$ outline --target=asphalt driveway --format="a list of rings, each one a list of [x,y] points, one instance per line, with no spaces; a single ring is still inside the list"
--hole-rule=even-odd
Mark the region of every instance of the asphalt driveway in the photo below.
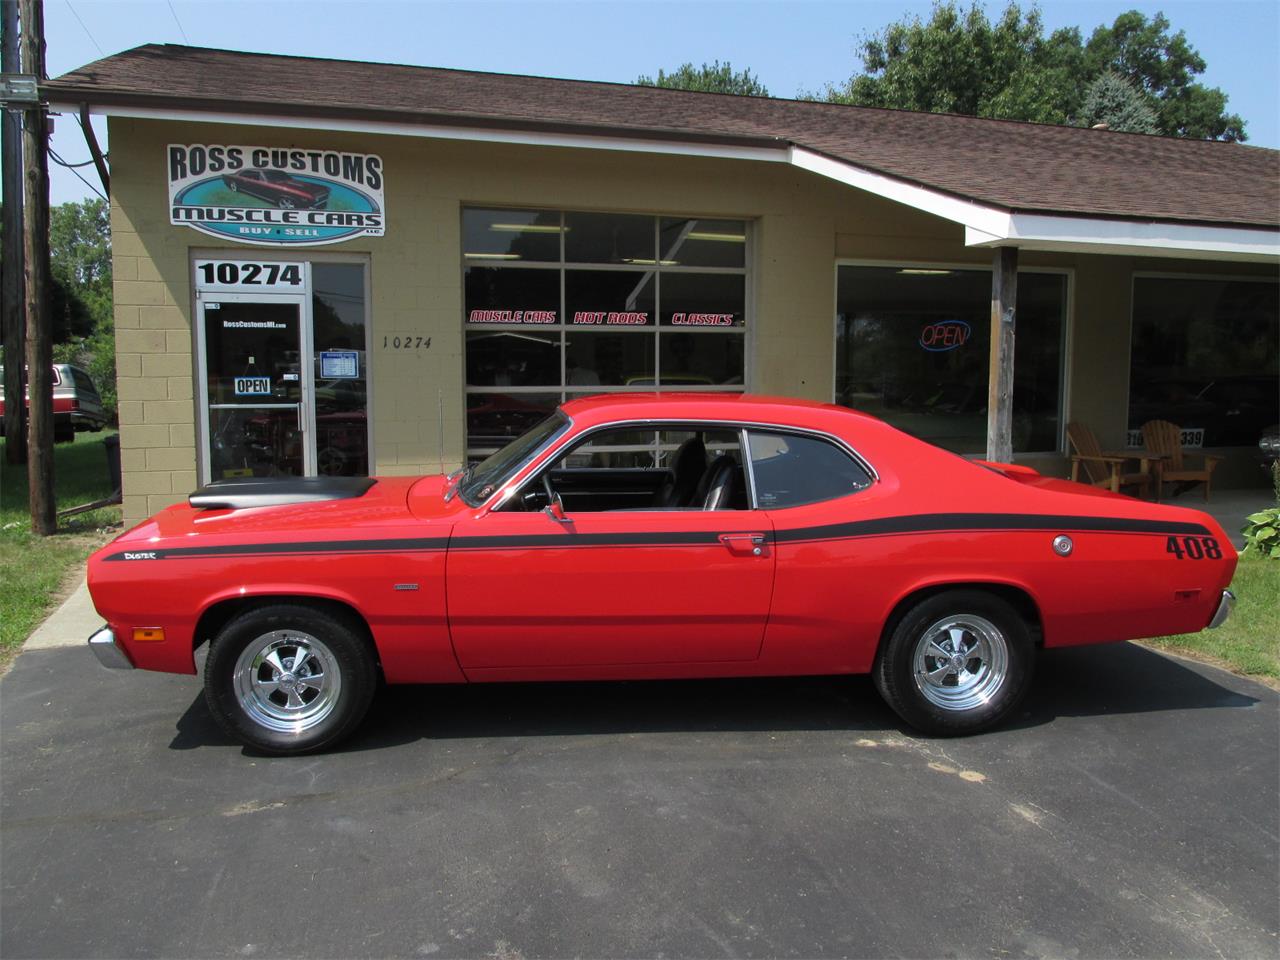
[[[106,671],[82,648],[26,651],[0,683],[0,953],[5,957],[133,956],[810,957],[861,956],[1266,956],[1277,954],[1280,708],[1275,691],[1219,671],[1124,645],[1046,654],[1030,707],[1013,727],[962,741],[919,741],[897,724],[865,678],[393,689],[384,693],[359,735],[340,752],[309,758],[263,759],[227,742],[208,716],[194,678]]]

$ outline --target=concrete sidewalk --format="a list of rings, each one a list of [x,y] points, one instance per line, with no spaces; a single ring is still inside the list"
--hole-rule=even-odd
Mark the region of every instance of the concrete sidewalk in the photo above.
[[[87,587],[87,581],[82,577],[78,585],[69,597],[42,622],[25,642],[24,650],[46,649],[82,645],[86,644],[88,637],[103,625],[103,619],[94,608]]]

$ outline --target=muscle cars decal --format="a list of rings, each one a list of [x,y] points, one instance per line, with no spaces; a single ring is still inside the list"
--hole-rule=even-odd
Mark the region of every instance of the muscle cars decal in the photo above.
[[[360,554],[460,550],[600,547],[605,546],[704,546],[717,544],[721,536],[762,531],[746,530],[577,533],[571,530],[534,534],[458,537],[406,538],[213,545],[159,549],[142,553],[122,551],[103,558],[109,561],[144,559],[192,559],[225,556]],[[1051,515],[988,514],[927,514],[762,532],[771,543],[796,543],[928,533],[1035,531],[1078,531],[1169,536],[1212,533],[1201,524],[1167,521]]]

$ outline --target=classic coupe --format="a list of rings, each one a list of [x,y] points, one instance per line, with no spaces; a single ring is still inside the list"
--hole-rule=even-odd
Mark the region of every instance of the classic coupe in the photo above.
[[[1023,466],[966,460],[906,435],[871,417],[832,405],[753,396],[630,394],[572,400],[487,459],[447,476],[219,481],[119,536],[89,560],[89,590],[106,624],[88,642],[105,666],[195,674],[197,649],[208,643],[203,686],[210,711],[230,734],[253,749],[282,754],[320,750],[354,731],[379,684],[727,677],[871,673],[879,692],[907,724],[936,736],[976,732],[1007,719],[1028,689],[1038,649],[1198,631],[1221,623],[1229,613],[1236,554],[1218,523],[1202,512],[1141,501],[1041,475]]]
[[[327,204],[330,192],[328,187],[308,180],[297,178],[280,171],[251,169],[223,175],[223,182],[231,192],[242,192],[259,198],[273,204],[280,209],[323,209]]]

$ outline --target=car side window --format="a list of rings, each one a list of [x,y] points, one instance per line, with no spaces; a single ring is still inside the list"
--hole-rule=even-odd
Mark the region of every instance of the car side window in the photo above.
[[[625,510],[746,510],[748,506],[739,430],[711,425],[704,428],[674,424],[670,427],[626,427],[594,433],[526,484],[509,509],[538,511],[547,505],[543,476],[547,477],[567,513],[599,512]]]
[[[871,484],[872,478],[868,471],[845,451],[830,441],[806,435],[750,430],[748,440],[757,504],[761,509],[775,509],[803,505],[837,498],[862,490]]]

